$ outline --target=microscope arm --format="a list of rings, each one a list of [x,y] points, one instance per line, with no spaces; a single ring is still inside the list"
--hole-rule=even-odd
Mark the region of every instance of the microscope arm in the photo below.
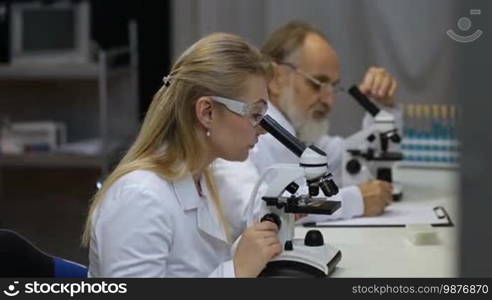
[[[347,140],[347,144],[348,148],[356,148],[365,147],[365,143],[367,138],[374,134],[386,134],[390,136],[394,136],[393,139],[398,143],[400,142],[400,138],[398,134],[398,129],[395,123],[395,119],[393,115],[385,111],[380,109],[365,95],[354,85],[347,92],[375,119],[372,125],[351,136]]]
[[[352,135],[346,139],[346,152],[344,155],[344,169],[343,180],[344,184],[354,184],[366,181],[372,178],[376,178],[390,182],[392,182],[391,168],[396,161],[402,160],[403,156],[399,148],[401,140],[393,114],[379,108],[364,95],[356,86],[352,86],[347,92],[373,117],[373,122],[369,127],[365,127],[360,131]]]
[[[353,134],[345,139],[345,145],[347,149],[365,149],[367,146],[367,137],[376,132],[374,125],[372,125],[360,131]]]
[[[256,183],[251,194],[249,204],[254,207],[256,198],[261,185],[267,178],[271,178],[264,197],[280,197],[286,189],[293,194],[298,188],[294,181],[304,178],[307,180],[310,187],[310,195],[315,194],[316,186],[320,187],[325,195],[329,197],[338,193],[338,188],[332,179],[332,176],[328,169],[326,153],[314,146],[308,147],[274,120],[271,116],[266,115],[260,123],[261,126],[286,147],[300,158],[300,164],[278,164],[271,166],[264,172]]]
[[[269,167],[265,170],[256,184],[251,194],[249,203],[253,204],[262,182],[265,182],[266,178],[269,177],[275,178],[268,187],[267,196],[280,196],[282,193],[286,185],[297,179],[301,178],[304,174],[304,169],[297,165],[288,164],[286,165],[277,165],[279,164]],[[306,146],[277,122],[269,115],[265,115],[259,125],[268,132],[298,157],[302,156],[306,149]],[[280,168],[287,172],[280,172],[279,168]]]

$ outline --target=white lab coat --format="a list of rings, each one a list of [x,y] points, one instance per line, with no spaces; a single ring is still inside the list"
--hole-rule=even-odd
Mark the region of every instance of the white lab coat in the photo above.
[[[233,233],[234,238],[238,237],[251,222],[248,218],[260,218],[265,210],[264,204],[260,197],[262,189],[253,203],[249,203],[250,195],[256,182],[261,174],[269,167],[275,164],[281,163],[298,164],[299,158],[278,141],[270,133],[260,136],[258,143],[251,151],[248,159],[243,162],[232,162],[219,159],[214,162],[214,172],[217,184],[222,198],[226,216],[229,220]],[[300,220],[300,222],[322,222],[341,218],[346,219],[362,215],[364,209],[363,200],[360,190],[357,186],[347,186],[341,188],[339,194],[335,197],[341,200],[342,207],[332,215],[310,215]],[[315,145],[327,153],[328,163],[330,169],[338,186],[342,186],[343,155],[345,150],[344,138],[324,135]],[[269,103],[268,114],[292,134],[296,135],[293,126],[275,106]],[[390,112],[396,114],[397,124],[402,124],[398,108]],[[368,114],[363,121],[364,126],[371,125],[371,118]]]
[[[227,239],[218,217],[216,208],[204,183],[203,185],[204,197],[198,196],[192,176],[176,181],[166,180],[151,171],[138,170],[125,175],[115,182],[109,189],[101,205],[94,214],[89,256],[90,260],[89,277],[234,277],[235,273],[232,259],[231,246]]]

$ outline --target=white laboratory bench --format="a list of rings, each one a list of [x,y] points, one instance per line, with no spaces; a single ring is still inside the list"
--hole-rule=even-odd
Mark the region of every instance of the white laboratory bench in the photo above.
[[[459,193],[459,174],[458,169],[435,169],[399,167],[395,169],[394,178],[404,185],[404,195],[402,201],[419,206],[433,206],[442,205],[448,212],[455,226],[449,227],[434,227],[429,230],[436,230],[438,242],[431,245],[414,245],[408,238],[408,229],[404,227],[322,227],[318,228],[323,234],[324,240],[342,251],[342,258],[331,277],[457,277],[458,232],[459,224],[457,208]],[[296,227],[296,237],[302,238],[307,231],[314,228]]]

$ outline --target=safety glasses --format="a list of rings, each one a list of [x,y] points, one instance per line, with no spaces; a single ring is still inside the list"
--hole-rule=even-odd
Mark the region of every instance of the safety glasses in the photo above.
[[[233,99],[223,97],[215,96],[210,97],[215,101],[224,105],[228,110],[237,114],[247,119],[251,123],[253,127],[257,126],[261,121],[265,115],[268,107],[267,101],[263,99],[260,99],[254,102],[245,102]]]

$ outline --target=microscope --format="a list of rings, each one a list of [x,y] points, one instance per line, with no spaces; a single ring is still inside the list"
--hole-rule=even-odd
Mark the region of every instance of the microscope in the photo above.
[[[251,195],[250,203],[254,203],[260,186],[263,182],[267,182],[267,189],[262,198],[268,211],[261,219],[276,223],[279,229],[278,237],[283,247],[283,252],[268,263],[266,267],[259,276],[264,277],[325,277],[331,273],[341,258],[341,252],[325,243],[321,232],[317,230],[310,230],[303,239],[294,239],[295,221],[295,214],[331,214],[341,207],[340,201],[333,201],[326,198],[338,194],[338,187],[334,182],[328,168],[326,153],[314,146],[306,146],[279,124],[271,116],[267,115],[261,120],[260,126],[275,137],[281,143],[300,158],[299,164],[277,164],[270,167],[261,175]],[[301,195],[297,193],[300,187],[301,180],[306,182],[308,192]],[[325,197],[318,197],[321,190]]]
[[[397,201],[401,199],[402,195],[402,189],[401,184],[393,182],[392,174],[392,170],[395,163],[403,159],[403,155],[400,148],[401,139],[393,115],[383,110],[381,110],[364,95],[356,86],[352,86],[347,92],[373,117],[372,125],[354,134],[346,139],[347,148],[344,154],[343,165],[344,167],[342,180],[344,185],[356,185],[374,179],[384,180],[393,184],[393,200]]]

